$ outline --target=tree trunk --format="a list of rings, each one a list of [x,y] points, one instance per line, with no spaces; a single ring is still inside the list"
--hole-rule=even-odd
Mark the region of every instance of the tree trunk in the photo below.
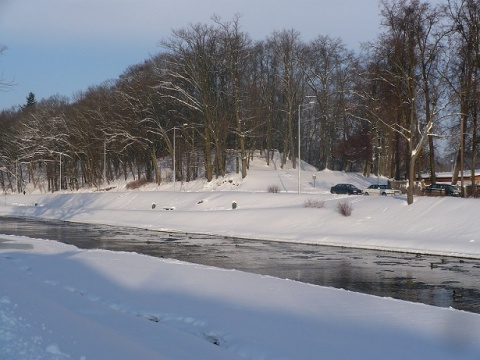
[[[414,200],[415,182],[415,158],[411,158],[409,166],[408,182],[407,193],[407,204],[409,205],[413,204]]]
[[[157,185],[160,185],[161,181],[161,175],[159,169],[158,163],[156,158],[156,154],[155,147],[152,148],[152,154],[151,152],[153,167],[154,167],[155,181]]]
[[[208,182],[212,181],[213,177],[212,161],[211,156],[211,148],[210,150],[211,137],[209,129],[205,126],[205,138],[204,145],[205,167],[206,178]]]

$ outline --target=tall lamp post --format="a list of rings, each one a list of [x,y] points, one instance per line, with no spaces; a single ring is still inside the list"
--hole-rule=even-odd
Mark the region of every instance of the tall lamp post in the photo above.
[[[301,131],[300,127],[301,123],[301,104],[299,104],[298,113],[298,136],[297,134],[298,140],[298,157],[297,161],[298,175],[298,194],[300,194],[301,190],[301,173],[300,168],[301,156],[300,158],[301,152]]]
[[[300,103],[298,107],[298,133],[297,138],[298,136],[298,165],[297,163],[298,169],[298,194],[302,193],[301,192],[301,111],[302,103]],[[305,96],[305,98],[315,98],[315,96]],[[308,104],[314,104],[315,102],[310,100]]]
[[[62,187],[62,153],[59,153],[60,158],[59,171],[60,183],[59,190],[61,193]]]
[[[173,190],[175,193],[176,189],[176,127],[173,127],[173,186]]]
[[[59,181],[60,179],[59,191],[63,190],[62,189],[62,185],[63,177],[62,173],[63,171],[62,156],[65,156],[70,157],[70,156],[62,152],[52,151],[53,154],[58,154],[59,156]]]

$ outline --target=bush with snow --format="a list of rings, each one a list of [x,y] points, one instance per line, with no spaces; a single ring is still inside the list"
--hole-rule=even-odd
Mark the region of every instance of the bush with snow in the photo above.
[[[278,185],[270,185],[269,187],[268,185],[267,191],[270,193],[279,193],[280,191],[280,189]]]

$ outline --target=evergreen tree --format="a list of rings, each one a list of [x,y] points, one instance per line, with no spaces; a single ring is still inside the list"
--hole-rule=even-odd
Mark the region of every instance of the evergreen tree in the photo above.
[[[22,106],[22,110],[31,110],[35,109],[37,102],[34,93],[30,92],[27,97],[26,100],[27,100],[26,105]]]

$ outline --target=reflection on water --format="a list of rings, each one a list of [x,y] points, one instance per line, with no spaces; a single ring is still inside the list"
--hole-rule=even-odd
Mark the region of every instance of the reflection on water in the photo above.
[[[345,289],[385,297],[390,297],[444,307],[451,307],[472,312],[480,313],[480,261],[476,260],[433,256],[373,251],[277,242],[267,242],[201,235],[164,233],[140,229],[57,222],[48,222],[20,219],[0,218],[0,233],[50,239],[59,241],[85,249],[94,248],[122,251],[132,251],[158,257],[172,258],[195,263],[230,269],[234,269],[325,286]]]

